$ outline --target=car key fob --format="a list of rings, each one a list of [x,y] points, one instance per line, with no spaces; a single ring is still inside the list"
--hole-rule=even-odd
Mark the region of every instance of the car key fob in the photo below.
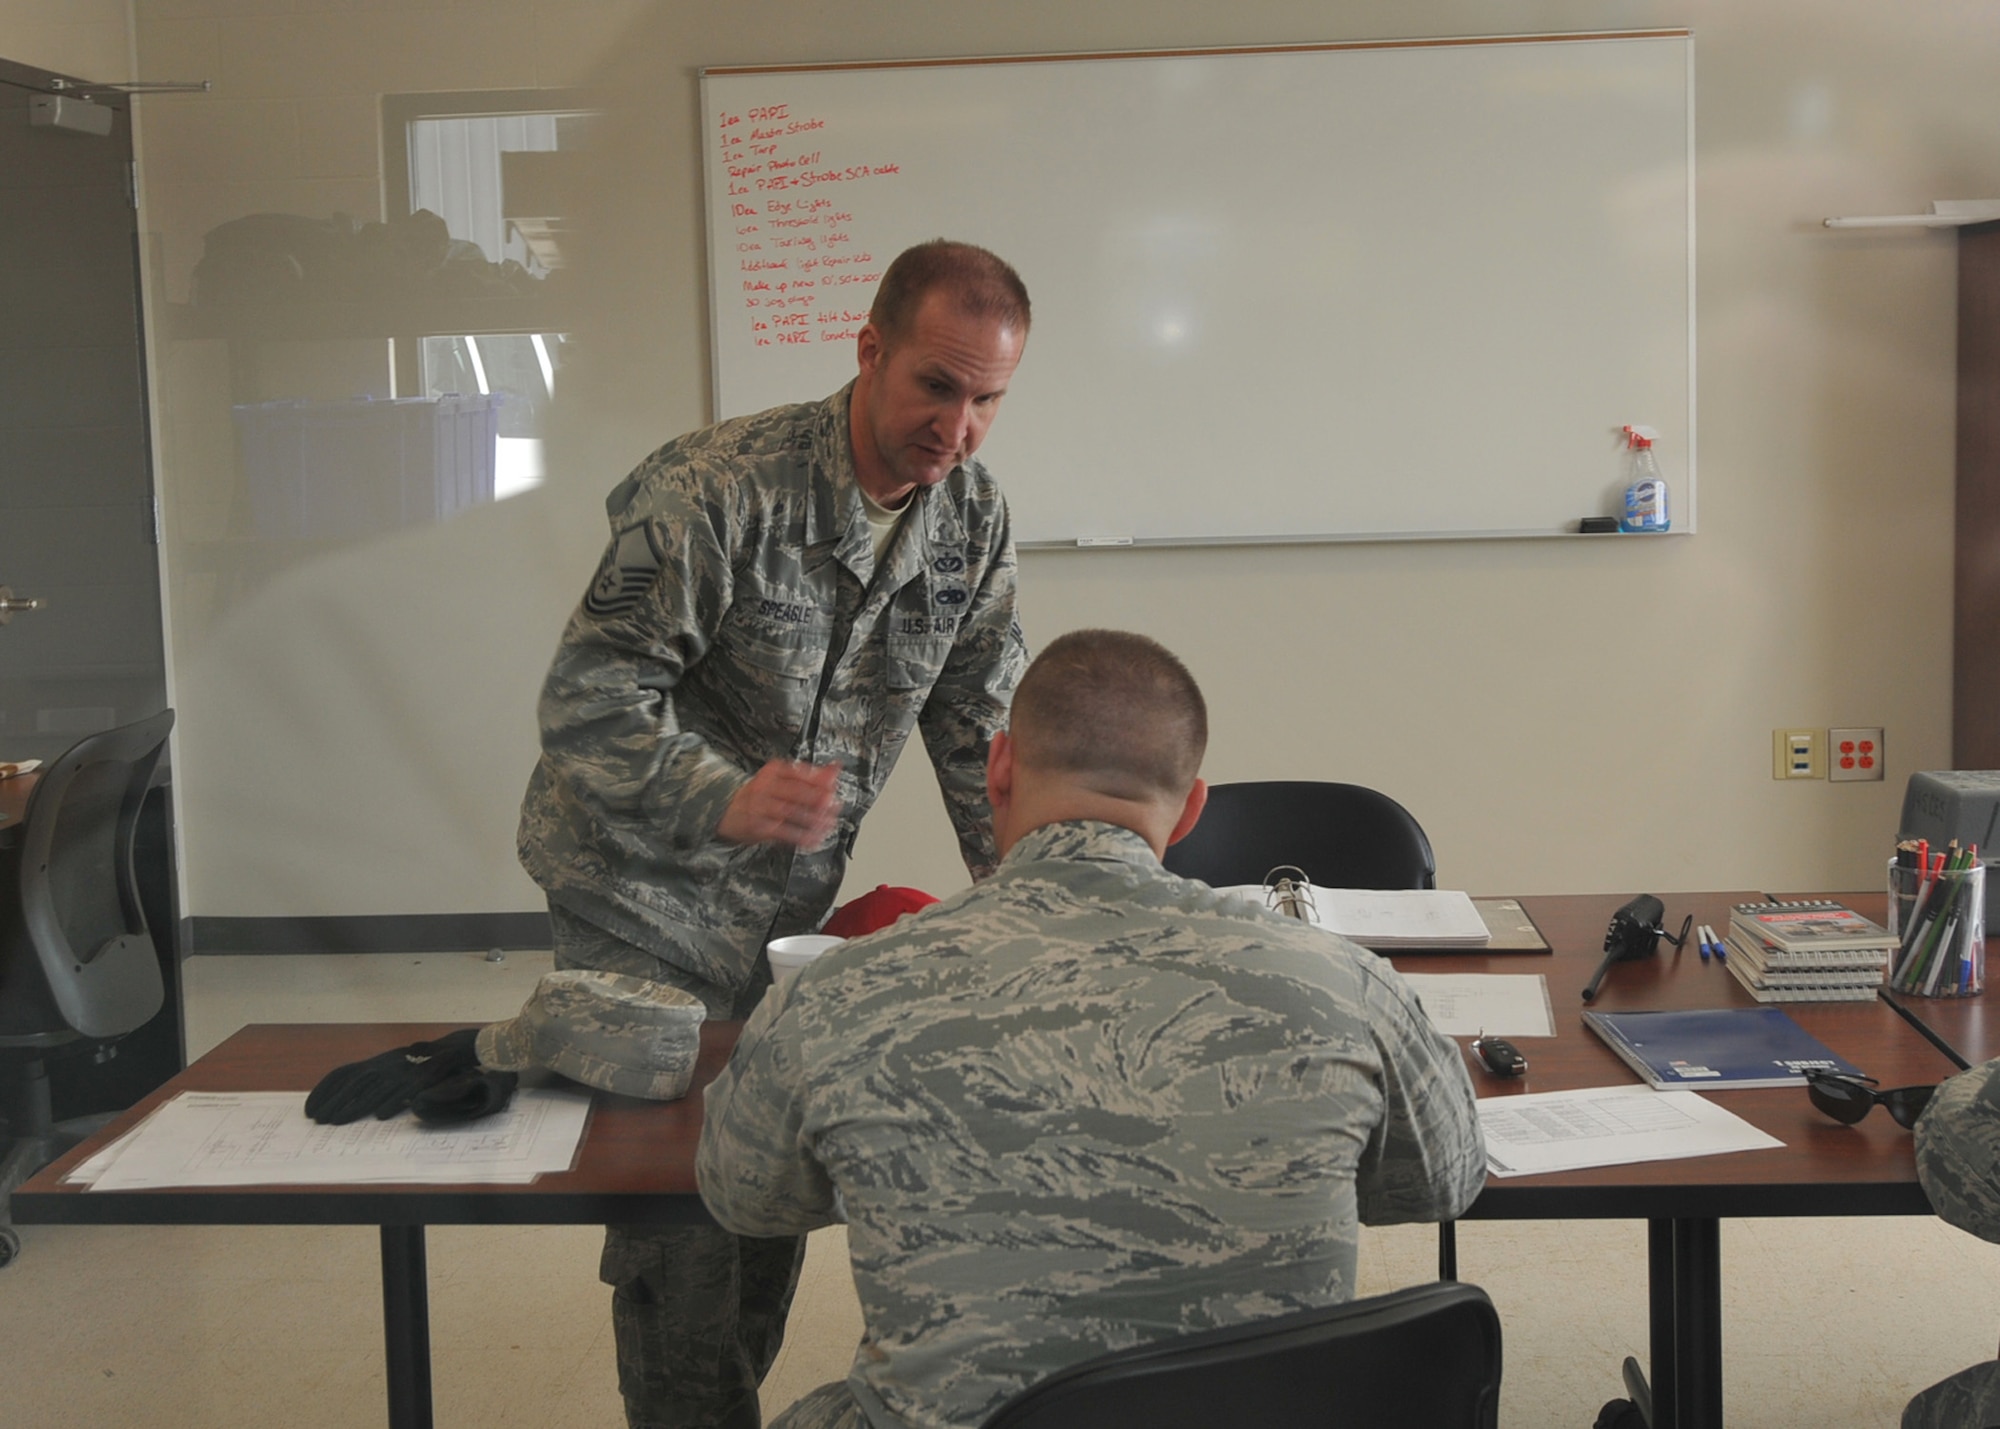
[[[1494,1075],[1502,1077],[1514,1077],[1524,1075],[1527,1066],[1525,1058],[1511,1042],[1503,1038],[1481,1035],[1471,1043],[1471,1048]]]

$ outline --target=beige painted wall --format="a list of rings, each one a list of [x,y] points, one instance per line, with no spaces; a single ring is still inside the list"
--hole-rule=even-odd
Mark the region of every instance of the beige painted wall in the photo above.
[[[137,0],[140,71],[217,80],[212,95],[145,102],[143,165],[158,301],[182,303],[207,228],[249,211],[379,214],[379,93],[592,84],[607,106],[573,277],[577,365],[565,371],[545,487],[455,520],[305,558],[273,558],[231,529],[230,405],[288,363],[294,380],[355,388],[384,367],[376,344],[318,344],[234,364],[229,345],[156,325],[189,911],[206,916],[495,910],[538,906],[512,855],[513,813],[534,752],[532,703],[555,638],[601,552],[601,495],[646,449],[706,419],[706,320],[696,68],[723,64],[1687,25],[1696,31],[1700,535],[1687,539],[1028,553],[1022,591],[1031,641],[1089,623],[1147,630],[1185,656],[1213,702],[1210,778],[1312,777],[1374,783],[1408,803],[1433,836],[1443,882],[1484,892],[1862,887],[1877,881],[1908,771],[1948,763],[1955,240],[1938,233],[1834,234],[1818,225],[1826,214],[1915,211],[1932,198],[2000,196],[2000,13],[1945,1],[1772,0],[1768,3],[1324,3],[1320,0],[968,4],[499,3],[467,5]],[[926,767],[908,760],[863,833],[852,886],[896,880],[944,892],[962,883]],[[1779,724],[1886,726],[1887,783],[1777,783],[1770,778],[1770,731]]]
[[[131,0],[0,0],[0,58],[82,79],[120,82],[130,78]]]

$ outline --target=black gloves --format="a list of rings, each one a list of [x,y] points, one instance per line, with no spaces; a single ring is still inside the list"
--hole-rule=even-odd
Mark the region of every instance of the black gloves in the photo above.
[[[518,1074],[511,1071],[491,1071],[476,1069],[455,1074],[417,1094],[411,1106],[419,1120],[427,1124],[439,1125],[470,1121],[501,1111],[507,1106],[518,1083]]]
[[[477,1074],[476,1029],[466,1029],[429,1042],[417,1043],[337,1068],[325,1075],[306,1098],[305,1112],[313,1121],[341,1126],[371,1114],[385,1120],[412,1106],[421,1094],[463,1074]],[[513,1090],[510,1084],[498,1103],[486,1110],[499,1110]]]

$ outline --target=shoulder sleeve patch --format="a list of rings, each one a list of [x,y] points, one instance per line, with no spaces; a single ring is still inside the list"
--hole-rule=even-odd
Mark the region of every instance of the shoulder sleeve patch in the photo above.
[[[629,613],[655,581],[662,567],[664,558],[649,523],[642,522],[617,531],[584,600],[585,611],[596,617],[614,617]]]

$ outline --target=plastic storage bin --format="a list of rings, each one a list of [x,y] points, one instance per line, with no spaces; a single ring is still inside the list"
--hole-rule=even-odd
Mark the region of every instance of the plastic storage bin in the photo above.
[[[493,499],[501,395],[475,395],[321,403],[292,399],[233,407],[255,534],[264,539],[345,540],[440,520]]]

